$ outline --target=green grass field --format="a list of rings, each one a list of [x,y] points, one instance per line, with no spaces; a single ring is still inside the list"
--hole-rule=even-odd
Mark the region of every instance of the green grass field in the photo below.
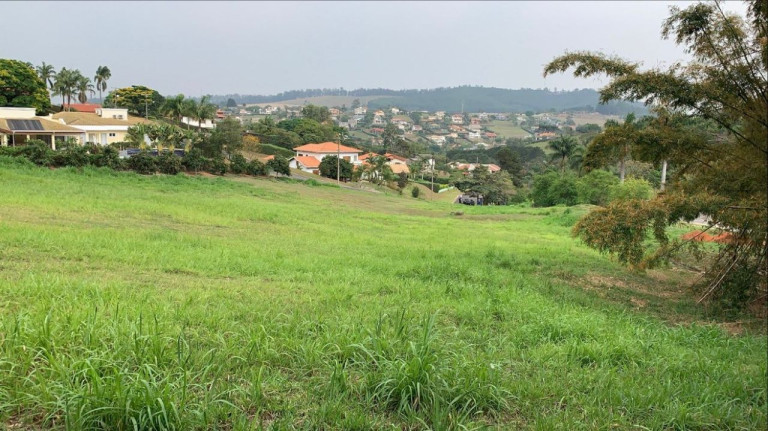
[[[210,430],[287,429],[325,430],[434,429],[766,429],[766,334],[750,331],[734,336],[698,306],[686,289],[693,275],[672,269],[633,274],[569,236],[570,226],[587,208],[461,207],[462,216],[450,215],[457,207],[444,202],[267,179],[146,176],[95,169],[42,169],[0,159],[0,410],[0,429]]]
[[[500,137],[505,138],[524,138],[532,136],[527,132],[521,128],[515,125],[510,121],[493,120],[487,124],[487,128],[496,133]]]

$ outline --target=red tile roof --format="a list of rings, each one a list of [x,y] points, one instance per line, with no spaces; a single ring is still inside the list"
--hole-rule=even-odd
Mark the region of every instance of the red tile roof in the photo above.
[[[323,153],[327,154],[336,153],[338,149],[338,151],[344,153],[362,153],[362,150],[342,145],[339,146],[337,143],[331,142],[322,142],[324,143],[311,144],[307,144],[294,148],[295,151],[300,151],[316,153]]]
[[[65,105],[67,107],[71,110],[77,111],[78,112],[95,113],[97,109],[103,108],[100,104],[91,104],[87,103],[83,104],[73,104]]]
[[[407,161],[407,158],[395,154],[389,153],[385,153],[385,157],[388,159],[394,159],[399,160],[405,162]]]
[[[296,156],[292,159],[298,160],[296,161],[305,167],[310,169],[314,168],[319,168],[320,163],[321,162],[314,157],[308,156]]]

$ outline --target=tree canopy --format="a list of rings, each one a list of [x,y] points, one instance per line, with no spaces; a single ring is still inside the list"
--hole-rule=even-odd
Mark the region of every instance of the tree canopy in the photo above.
[[[51,108],[49,92],[45,81],[39,77],[35,70],[26,63],[20,61],[7,59],[0,59],[0,106],[23,107],[34,107],[38,115],[45,115]]]
[[[575,227],[575,232],[590,245],[604,251],[616,253],[622,261],[641,266],[651,265],[666,260],[678,245],[667,237],[664,227],[681,219],[691,220],[702,213],[711,217],[712,223],[730,232],[733,239],[722,248],[719,258],[707,270],[709,283],[702,297],[729,297],[750,298],[765,294],[766,262],[766,222],[768,218],[768,80],[768,2],[753,0],[748,3],[746,20],[723,11],[719,2],[698,3],[682,9],[673,6],[662,30],[662,36],[684,46],[693,58],[689,64],[676,64],[666,69],[641,70],[640,64],[597,53],[581,52],[568,53],[555,59],[545,67],[545,75],[572,69],[575,76],[607,75],[611,82],[599,92],[601,101],[620,99],[641,101],[683,117],[698,118],[710,122],[712,127],[700,128],[699,139],[692,138],[673,123],[656,129],[657,138],[641,142],[638,151],[668,161],[679,172],[670,182],[668,190],[653,200],[642,203],[629,200],[591,213]],[[648,253],[644,244],[647,229],[652,230],[660,246],[655,253]]]
[[[149,116],[157,116],[161,114],[161,109],[165,99],[155,90],[144,86],[134,85],[133,86],[116,89],[110,92],[106,97],[104,101],[105,106],[111,106],[127,108],[130,114],[144,117]]]

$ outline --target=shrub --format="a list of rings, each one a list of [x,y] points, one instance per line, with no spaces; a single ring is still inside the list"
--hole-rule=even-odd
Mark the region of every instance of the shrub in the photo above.
[[[90,158],[90,163],[98,167],[108,167],[116,170],[121,168],[123,164],[121,159],[119,157],[119,151],[112,147],[108,146],[93,151]]]
[[[558,204],[573,205],[579,203],[576,178],[570,173],[561,174],[555,171],[551,171],[534,178],[534,182],[531,194],[534,206],[541,207],[553,206]]]
[[[207,165],[205,170],[210,173],[216,175],[224,175],[227,171],[227,166],[223,159],[219,158],[214,159],[208,159],[206,165]]]
[[[611,188],[618,184],[619,180],[616,176],[604,170],[594,170],[589,173],[578,180],[577,185],[577,190],[580,202],[603,206],[607,205],[611,199]]]
[[[617,184],[610,188],[611,201],[625,201],[633,199],[638,199],[647,200],[652,197],[653,191],[651,184],[647,180],[629,177],[631,178],[626,178],[623,184]]]
[[[57,166],[63,166],[82,167],[88,165],[90,161],[90,156],[88,153],[88,146],[71,145],[70,146],[66,146],[64,150],[56,152],[53,157],[53,163]]]
[[[254,159],[248,163],[246,167],[246,171],[249,175],[258,176],[264,176],[268,173],[266,165],[260,161]]]
[[[183,167],[188,171],[199,172],[197,171],[205,170],[206,166],[207,159],[203,156],[201,150],[194,148],[186,154],[182,161]]]
[[[182,162],[180,158],[172,153],[163,153],[156,158],[157,167],[158,171],[164,174],[173,175],[177,174],[183,170]]]
[[[411,194],[413,198],[418,198],[420,194],[420,189],[416,186],[414,186],[411,191]]]
[[[246,173],[247,169],[247,162],[245,158],[239,154],[231,156],[229,168],[232,173],[237,174],[241,174]]]
[[[290,170],[288,159],[277,154],[275,157],[267,162],[267,167],[276,173],[284,175],[289,176],[291,175]]]
[[[157,166],[156,159],[148,152],[142,149],[142,151],[128,158],[126,164],[128,168],[140,174],[154,174],[157,170]]]
[[[37,165],[43,166],[51,164],[53,161],[54,151],[50,149],[48,145],[44,142],[39,140],[29,140],[26,146],[19,148],[17,156],[21,156],[26,158]]]

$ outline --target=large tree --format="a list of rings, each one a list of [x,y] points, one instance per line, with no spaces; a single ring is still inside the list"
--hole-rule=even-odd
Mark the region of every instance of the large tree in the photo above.
[[[689,64],[676,64],[667,69],[641,70],[639,64],[595,53],[584,52],[568,53],[555,59],[545,67],[545,75],[573,68],[575,76],[607,75],[612,81],[600,91],[602,102],[617,99],[641,100],[650,105],[662,106],[681,115],[699,117],[715,124],[717,128],[703,131],[706,139],[665,140],[665,145],[656,156],[677,167],[678,175],[671,179],[666,192],[649,202],[617,203],[591,213],[574,228],[588,244],[601,250],[618,254],[620,260],[642,266],[665,260],[678,245],[667,237],[664,227],[683,218],[690,220],[702,213],[711,216],[712,223],[730,232],[732,239],[722,247],[718,259],[706,270],[709,282],[702,297],[717,297],[741,301],[765,294],[768,205],[768,69],[768,1],[749,1],[747,19],[724,12],[719,2],[698,3],[681,10],[674,6],[662,29],[663,38],[672,37],[693,55]],[[645,233],[651,228],[660,245],[654,254],[645,249]]]
[[[165,99],[155,90],[144,86],[134,85],[133,86],[116,89],[110,92],[103,101],[105,105],[117,107],[127,108],[131,114],[145,117],[158,115]]]
[[[77,77],[77,81],[76,90],[79,103],[87,103],[89,93],[91,96],[95,95],[94,86],[88,77],[81,75]]]
[[[37,113],[43,115],[47,113],[51,106],[49,93],[47,89],[46,84],[35,71],[32,67],[21,61],[5,59],[0,59],[0,106],[27,107],[34,107]]]

